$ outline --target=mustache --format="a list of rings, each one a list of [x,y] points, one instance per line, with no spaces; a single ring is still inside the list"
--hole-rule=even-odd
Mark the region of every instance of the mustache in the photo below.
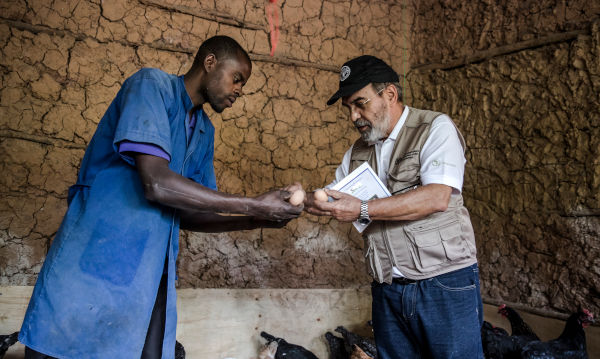
[[[364,126],[368,126],[371,127],[371,123],[365,120],[358,120],[354,122],[354,126],[357,128]]]

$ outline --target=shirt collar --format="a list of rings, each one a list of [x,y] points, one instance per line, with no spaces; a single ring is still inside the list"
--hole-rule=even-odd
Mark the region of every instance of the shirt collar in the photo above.
[[[196,112],[196,118],[195,129],[198,129],[199,131],[204,133],[206,129],[206,123],[208,120],[208,118],[202,108],[199,108]]]
[[[193,103],[185,87],[184,80],[184,75],[180,75],[179,77],[178,75],[178,83],[180,87],[181,99],[182,102],[186,113],[189,113],[190,111],[193,107]]]
[[[389,140],[395,141],[408,116],[409,109],[408,106],[404,106],[404,109],[400,117],[393,130],[388,137]]]
[[[192,101],[185,87],[184,80],[184,74],[177,77],[179,79],[178,83],[181,89],[181,100],[183,104],[186,114],[189,114],[191,110],[194,106]],[[202,132],[205,132],[206,128],[206,121],[208,121],[208,118],[202,108],[199,106],[195,112],[196,118],[194,129],[197,129]]]

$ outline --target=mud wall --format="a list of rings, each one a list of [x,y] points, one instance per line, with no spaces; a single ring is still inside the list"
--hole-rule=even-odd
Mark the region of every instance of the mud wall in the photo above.
[[[600,314],[600,59],[600,3],[584,1],[516,1],[494,2],[418,1],[412,35],[412,69],[408,77],[415,107],[429,108],[448,113],[455,119],[467,142],[467,166],[464,190],[466,204],[471,213],[478,243],[483,296],[489,302],[516,302],[533,309],[563,312],[573,311],[580,305]]]
[[[243,92],[247,94],[221,115],[211,115],[216,128],[215,164],[219,188],[223,191],[251,196],[297,180],[310,190],[328,184],[344,152],[357,136],[337,106],[327,107],[324,103],[337,88],[339,66],[348,59],[365,53],[376,54],[394,64],[399,73],[405,67],[408,12],[395,2],[290,0],[278,2],[282,33],[274,57],[269,56],[270,49],[264,1],[158,1],[152,0],[88,1],[11,1],[0,2],[0,171],[0,285],[32,285],[66,209],[67,187],[74,183],[81,158],[99,120],[124,80],[142,67],[157,67],[171,73],[182,74],[188,69],[197,48],[204,39],[216,34],[231,35],[248,50],[253,61],[253,73]],[[179,286],[184,287],[273,287],[277,288],[350,287],[367,283],[361,253],[362,240],[346,225],[304,214],[280,230],[259,230],[222,234],[182,233],[179,262]]]
[[[66,208],[66,190],[74,181],[85,147],[101,117],[123,80],[140,68],[151,65],[179,75],[185,72],[199,43],[213,34],[229,34],[249,50],[255,66],[244,97],[222,115],[211,115],[216,128],[216,168],[220,190],[251,196],[295,180],[312,189],[329,182],[343,153],[357,135],[337,107],[326,108],[324,102],[336,88],[339,65],[352,56],[373,53],[390,62],[399,73],[409,70],[407,104],[446,112],[454,118],[468,143],[464,196],[477,234],[483,294],[488,302],[517,302],[526,307],[567,313],[580,304],[600,314],[600,174],[599,155],[600,33],[598,22],[600,3],[580,1],[483,1],[461,2],[446,0],[394,1],[280,1],[281,38],[274,58],[269,56],[268,28],[263,1],[148,1],[72,1],[5,1],[0,4],[0,195],[0,285],[32,285]],[[178,283],[182,287],[262,287],[285,288],[355,287],[369,282],[362,267],[361,240],[349,225],[305,214],[280,230],[260,230],[221,234],[182,233]]]

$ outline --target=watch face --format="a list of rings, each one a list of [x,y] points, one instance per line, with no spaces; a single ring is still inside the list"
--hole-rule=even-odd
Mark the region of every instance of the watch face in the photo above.
[[[367,224],[371,221],[369,219],[365,218],[360,218],[358,219],[359,223],[363,224]]]

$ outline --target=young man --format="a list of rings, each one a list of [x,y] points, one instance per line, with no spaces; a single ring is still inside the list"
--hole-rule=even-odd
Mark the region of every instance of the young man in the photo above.
[[[363,233],[367,267],[374,280],[372,284],[372,317],[379,358],[483,358],[480,335],[482,312],[474,235],[469,216],[461,197],[465,159],[463,138],[449,117],[441,113],[404,106],[396,72],[382,60],[372,56],[362,56],[346,62],[341,70],[339,89],[328,102],[329,106],[341,98],[350,118],[361,136],[347,152],[336,172],[335,184],[364,162],[368,162],[390,191],[391,197],[365,201],[337,191],[326,190],[333,202],[316,202],[311,194],[304,205],[311,214],[330,215],[341,221],[372,221]]]
[[[277,190],[252,198],[217,192],[213,163],[214,128],[201,107],[207,102],[217,113],[234,104],[251,73],[251,63],[247,53],[231,37],[217,36],[205,41],[200,47],[190,70],[183,76],[169,75],[157,69],[143,69],[127,79],[100,122],[84,156],[77,182],[69,191],[69,207],[39,275],[18,340],[26,345],[26,358],[64,357],[69,358],[174,358],[176,319],[175,264],[178,251],[178,233],[180,228],[204,231],[220,231],[284,225],[287,220],[298,216],[302,209],[286,202],[289,192]],[[219,216],[216,212],[245,214],[247,216]]]

